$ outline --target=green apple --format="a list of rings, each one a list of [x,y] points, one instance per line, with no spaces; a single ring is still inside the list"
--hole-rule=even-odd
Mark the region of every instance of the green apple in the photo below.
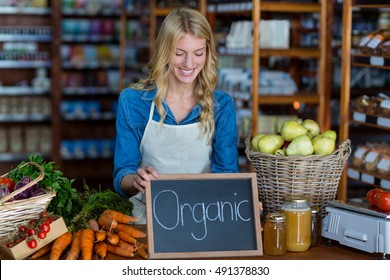
[[[276,150],[280,149],[283,145],[284,141],[283,137],[279,135],[266,135],[262,137],[261,137],[258,142],[258,148],[260,152],[270,154],[274,154]]]
[[[320,128],[319,124],[315,121],[310,119],[305,119],[302,124],[302,126],[309,130],[307,131],[308,136],[312,139],[318,135],[320,134]]]
[[[260,133],[256,135],[251,139],[251,146],[253,150],[258,152],[259,151],[258,146],[258,142],[260,139],[261,138],[266,135],[264,134]]]
[[[295,120],[290,120],[283,123],[280,132],[282,137],[287,141],[291,141],[298,136],[307,134],[308,130],[308,129],[304,127]]]
[[[313,154],[314,150],[311,139],[308,135],[304,134],[297,137],[293,139],[286,149],[286,154],[287,156],[300,155],[304,156]]]

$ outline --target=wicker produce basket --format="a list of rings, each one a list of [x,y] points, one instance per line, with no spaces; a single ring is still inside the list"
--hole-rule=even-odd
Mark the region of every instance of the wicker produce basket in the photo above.
[[[337,194],[338,186],[345,165],[351,152],[351,141],[348,139],[341,143],[338,147],[331,155],[323,156],[318,155],[302,156],[277,156],[253,151],[250,141],[252,139],[248,138],[245,140],[246,148],[245,152],[247,157],[252,164],[256,173],[260,200],[263,204],[263,209],[265,213],[279,211],[282,205],[283,197],[288,194],[302,194],[308,196],[310,200],[311,207],[319,207],[323,218],[326,214],[325,207],[328,201],[334,200]]]
[[[48,188],[46,189],[44,194],[26,199],[9,201],[12,198],[16,195],[31,187],[40,181],[44,178],[44,172],[41,166],[34,162],[28,162],[20,167],[27,165],[33,165],[38,168],[39,172],[40,172],[39,176],[23,187],[2,198],[0,202],[0,237],[7,235],[14,232],[20,224],[25,224],[28,220],[37,218],[42,211],[46,209],[51,200],[56,194],[52,189]],[[7,173],[0,176],[1,177],[5,177],[9,174]]]

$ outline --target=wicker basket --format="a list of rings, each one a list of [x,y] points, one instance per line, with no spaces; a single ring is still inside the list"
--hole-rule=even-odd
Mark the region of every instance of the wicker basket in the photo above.
[[[263,205],[264,213],[279,211],[282,205],[283,197],[288,194],[304,194],[310,198],[311,207],[318,207],[323,218],[326,214],[325,207],[328,201],[334,200],[337,194],[338,186],[345,165],[351,152],[351,143],[349,139],[342,142],[336,150],[331,155],[323,156],[318,155],[302,156],[277,156],[254,151],[251,147],[250,138],[245,140],[246,148],[245,152],[248,159],[253,165],[256,174],[259,192],[259,198]]]
[[[49,188],[45,191],[45,194],[30,198],[21,200],[16,200],[8,202],[11,198],[36,184],[44,178],[44,172],[42,168],[39,164],[32,162],[28,162],[20,167],[27,165],[33,165],[37,167],[40,171],[40,175],[35,179],[21,188],[2,198],[0,202],[0,237],[7,235],[14,232],[20,224],[25,224],[28,220],[37,218],[42,211],[46,209],[51,200],[56,194],[54,191]],[[5,177],[9,174],[7,173],[0,176],[1,177]]]

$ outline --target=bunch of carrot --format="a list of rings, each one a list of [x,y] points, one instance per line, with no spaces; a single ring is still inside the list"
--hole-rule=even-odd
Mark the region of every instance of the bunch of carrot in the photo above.
[[[50,250],[50,260],[59,260],[69,247],[66,257],[67,260],[76,260],[80,258],[83,260],[92,260],[94,252],[97,259],[105,259],[108,252],[123,257],[130,258],[137,255],[146,260],[148,257],[146,244],[138,240],[147,236],[143,231],[137,229],[128,223],[137,222],[137,218],[130,216],[114,210],[105,210],[97,220],[90,220],[88,228],[81,229],[73,233],[68,232],[59,237],[49,245],[51,249],[46,248],[46,253]],[[35,253],[39,256],[34,256],[34,258],[40,257],[38,252]]]

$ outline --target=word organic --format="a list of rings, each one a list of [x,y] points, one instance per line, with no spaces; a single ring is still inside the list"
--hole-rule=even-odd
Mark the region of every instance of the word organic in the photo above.
[[[156,205],[162,204],[168,205],[169,209],[165,209],[164,213],[157,211],[153,211],[154,220],[165,230],[173,230],[182,227],[189,227],[194,228],[195,224],[197,229],[201,227],[203,233],[195,235],[192,231],[191,236],[198,241],[204,240],[207,236],[209,223],[242,222],[250,222],[252,218],[250,210],[251,205],[247,199],[240,200],[238,195],[235,191],[229,198],[232,201],[194,202],[190,203],[186,201],[182,201],[177,192],[169,189],[158,192],[154,197],[153,202],[153,208],[156,209]],[[170,219],[168,220],[161,215],[169,215]]]

